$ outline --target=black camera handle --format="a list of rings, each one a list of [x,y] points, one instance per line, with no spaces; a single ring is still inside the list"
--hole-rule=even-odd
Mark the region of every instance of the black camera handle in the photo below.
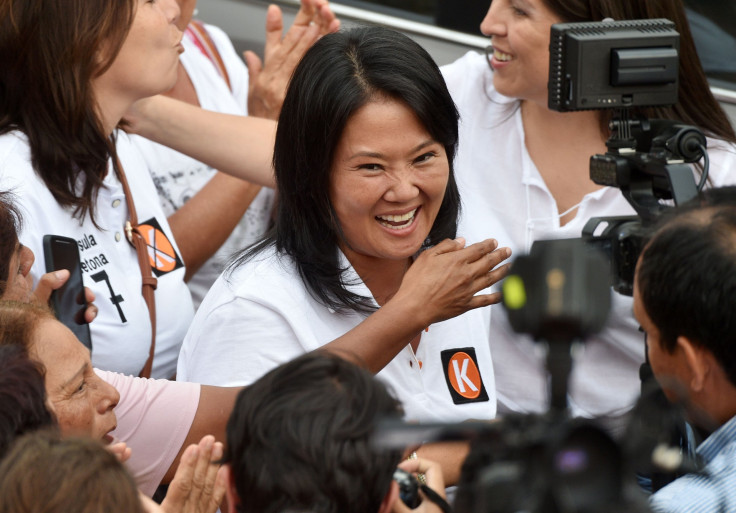
[[[670,120],[660,119],[631,119],[629,109],[617,109],[610,123],[611,137],[605,142],[608,149],[605,155],[592,155],[590,162],[590,177],[596,184],[618,187],[645,224],[652,222],[668,206],[660,204],[659,199],[672,199],[677,206],[695,198],[707,175],[707,159],[703,171],[703,176],[700,187],[696,185],[689,164],[707,157],[705,150],[707,144],[705,136],[699,129]]]

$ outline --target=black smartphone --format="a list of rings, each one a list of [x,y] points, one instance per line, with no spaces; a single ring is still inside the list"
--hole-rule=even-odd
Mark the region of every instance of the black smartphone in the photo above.
[[[52,292],[50,302],[58,320],[68,327],[87,348],[92,349],[92,344],[89,326],[84,319],[84,313],[87,307],[82,276],[79,251],[76,241],[71,238],[57,235],[44,235],[43,242],[46,271],[51,272],[58,270],[65,269],[71,273],[67,282],[60,288]]]

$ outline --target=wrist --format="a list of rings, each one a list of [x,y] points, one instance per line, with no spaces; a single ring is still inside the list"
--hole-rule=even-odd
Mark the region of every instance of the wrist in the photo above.
[[[406,297],[402,297],[399,292],[384,304],[381,308],[397,322],[396,326],[404,326],[408,332],[412,337],[423,331],[432,323],[428,313],[427,305],[416,299],[412,296]]]

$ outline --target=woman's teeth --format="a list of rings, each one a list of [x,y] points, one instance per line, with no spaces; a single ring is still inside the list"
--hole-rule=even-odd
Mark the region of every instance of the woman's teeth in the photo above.
[[[413,209],[413,210],[402,215],[390,215],[376,216],[376,218],[382,226],[396,230],[404,228],[410,225],[413,221],[417,209]]]
[[[496,49],[494,49],[494,58],[502,62],[506,62],[511,60],[512,56],[508,54],[502,52]]]

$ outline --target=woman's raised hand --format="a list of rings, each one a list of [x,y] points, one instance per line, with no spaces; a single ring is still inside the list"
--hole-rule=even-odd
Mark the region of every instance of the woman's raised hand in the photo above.
[[[402,301],[406,305],[414,306],[416,313],[427,325],[454,317],[472,309],[490,305],[500,302],[501,296],[500,292],[477,294],[504,278],[508,272],[509,264],[500,264],[511,256],[511,249],[498,247],[497,241],[490,239],[465,247],[465,240],[461,238],[452,240],[446,240],[420,254],[411,266],[404,277],[399,290],[392,300]]]
[[[283,103],[288,83],[296,66],[304,54],[320,36],[338,31],[340,23],[330,8],[327,0],[301,0],[301,6],[290,29],[283,37],[283,19],[281,9],[275,5],[270,5],[267,12],[266,25],[266,38],[263,63],[253,51],[245,51],[243,56],[248,68],[249,78],[248,111],[250,115],[277,120]]]
[[[497,303],[501,300],[500,292],[477,294],[504,278],[508,272],[509,265],[501,263],[512,255],[510,248],[497,248],[497,241],[490,239],[465,247],[465,239],[460,238],[452,240],[446,240],[422,253],[408,269],[396,294],[379,309],[350,331],[320,348],[353,361],[376,373],[389,363],[400,350],[431,324],[457,316],[469,310]]]

